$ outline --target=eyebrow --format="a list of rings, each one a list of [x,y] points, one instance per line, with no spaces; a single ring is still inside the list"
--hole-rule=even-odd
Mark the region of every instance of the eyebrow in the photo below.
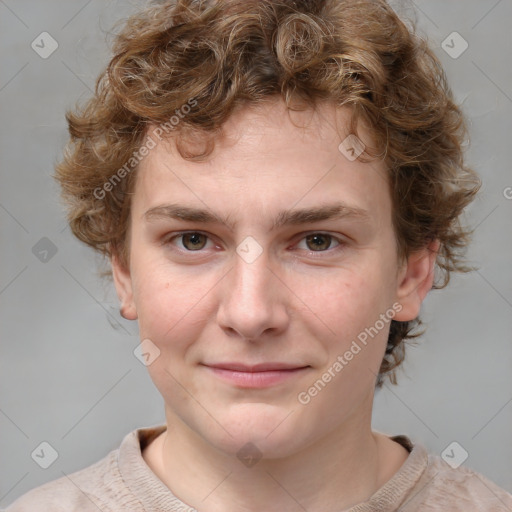
[[[297,225],[346,218],[351,218],[361,221],[369,221],[371,217],[367,211],[363,209],[347,205],[340,202],[315,207],[280,211],[273,222],[272,231],[286,225]],[[178,204],[167,204],[151,208],[144,213],[143,217],[148,221],[155,219],[171,219],[208,224],[223,224],[234,230],[235,225],[232,221],[230,216],[222,217],[206,209],[196,208]]]

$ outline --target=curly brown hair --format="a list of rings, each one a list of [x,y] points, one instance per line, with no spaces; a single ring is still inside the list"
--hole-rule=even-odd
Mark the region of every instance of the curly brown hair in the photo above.
[[[235,108],[262,102],[272,97],[281,97],[290,110],[311,108],[323,101],[352,108],[351,132],[357,135],[358,119],[370,124],[375,142],[375,153],[385,160],[388,170],[398,254],[402,259],[436,239],[441,242],[435,265],[439,273],[435,288],[447,286],[452,271],[469,271],[462,261],[470,233],[460,222],[461,214],[481,185],[475,173],[464,164],[462,146],[468,132],[463,114],[454,101],[441,65],[426,41],[417,35],[412,24],[408,27],[384,0],[170,0],[153,4],[128,19],[114,40],[113,57],[98,79],[94,96],[84,105],[67,114],[70,138],[62,160],[56,165],[56,175],[69,208],[68,220],[73,233],[82,241],[108,257],[117,256],[123,263],[128,263],[127,237],[131,198],[139,159],[145,154],[149,127],[160,124],[176,140],[183,158],[204,159],[212,152],[214,140]],[[382,387],[384,375],[396,384],[396,369],[404,359],[404,340],[418,336],[417,328],[421,323],[419,318],[409,322],[392,321],[386,350],[376,385]],[[184,149],[191,135],[200,133],[206,143],[201,150],[191,151]]]

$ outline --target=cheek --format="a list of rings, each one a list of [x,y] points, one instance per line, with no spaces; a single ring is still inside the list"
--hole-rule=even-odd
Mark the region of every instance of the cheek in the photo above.
[[[160,393],[170,401],[174,408],[181,409],[190,398],[185,389],[189,390],[195,394],[194,384],[190,380],[188,363],[192,363],[194,341],[199,339],[206,323],[213,313],[208,308],[207,296],[205,298],[205,287],[201,279],[180,275],[170,275],[168,268],[162,266],[145,273],[138,281],[135,293],[140,335],[141,340],[149,339],[156,347],[158,355],[147,368],[150,376]]]
[[[300,405],[309,417],[324,417],[324,428],[328,429],[338,424],[373,391],[375,379],[378,373],[386,345],[389,327],[394,313],[387,297],[381,287],[383,274],[369,271],[356,272],[333,279],[322,281],[326,283],[310,298],[321,321],[316,324],[320,326],[314,335],[322,344],[327,355],[325,362],[318,370],[315,376],[302,387],[297,397]],[[329,335],[325,336],[326,328],[322,324],[329,326]],[[380,316],[387,313],[384,320]]]
[[[315,281],[322,284],[316,288],[308,287],[314,291],[308,296],[307,303],[316,315],[309,314],[310,322],[316,326],[311,329],[314,337],[323,345],[326,356],[317,376],[321,378],[327,372],[325,379],[332,383],[327,386],[322,398],[315,403],[321,408],[321,403],[331,403],[341,401],[347,404],[360,398],[359,393],[364,393],[372,387],[373,380],[378,373],[387,342],[390,324],[395,313],[392,307],[392,297],[388,290],[387,272],[375,265],[364,265],[349,271],[345,271]],[[305,293],[306,287],[297,293]]]
[[[383,283],[379,273],[371,266],[363,266],[358,268],[344,269],[334,273],[331,268],[328,272],[305,276],[297,281],[291,288],[302,301],[311,318],[311,312],[320,329],[324,329],[329,335],[328,339],[335,338],[346,341],[368,326],[368,322],[374,323],[377,318],[389,307],[387,303],[389,300],[382,288]]]
[[[204,297],[207,292],[216,282],[212,279],[205,279],[188,272],[173,272],[168,265],[148,264],[143,267],[151,269],[145,272],[141,272],[137,277],[134,289],[134,296],[138,316],[141,339],[149,338],[162,349],[168,349],[167,345],[177,348],[187,343],[187,338],[193,338],[194,331],[200,327],[201,319],[208,315],[205,309],[207,302]]]

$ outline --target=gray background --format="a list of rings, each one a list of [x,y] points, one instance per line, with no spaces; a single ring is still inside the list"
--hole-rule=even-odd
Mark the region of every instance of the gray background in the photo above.
[[[0,280],[1,347],[0,448],[0,506],[5,506],[30,488],[92,464],[118,446],[124,435],[134,428],[164,422],[163,402],[151,382],[143,365],[132,355],[138,341],[136,324],[121,319],[112,285],[96,277],[100,259],[71,237],[51,174],[67,136],[63,112],[77,100],[89,96],[96,77],[108,60],[108,34],[114,22],[132,12],[140,2],[0,0],[0,35],[1,39],[0,90],[1,123],[0,154],[1,185],[0,192],[1,253]],[[455,278],[447,290],[433,292],[425,302],[423,314],[428,330],[419,346],[409,349],[404,371],[399,374],[399,386],[386,385],[376,396],[373,427],[390,435],[404,433],[439,455],[454,440],[470,454],[465,463],[512,492],[512,258],[512,199],[511,149],[512,87],[512,37],[510,27],[512,4],[510,0],[423,1],[399,3],[401,11],[417,17],[421,33],[431,41],[445,68],[455,94],[470,119],[471,141],[468,152],[469,163],[481,173],[484,185],[479,198],[470,208],[466,219],[477,228],[469,259],[480,267],[477,273]],[[30,46],[41,32],[48,31],[60,46],[51,56],[44,60]],[[40,468],[30,455],[45,440],[58,452],[58,459],[47,469]],[[442,49],[442,41],[455,30],[470,44],[459,58],[452,58]],[[58,252],[45,255],[40,250],[50,247],[43,237],[50,239]]]

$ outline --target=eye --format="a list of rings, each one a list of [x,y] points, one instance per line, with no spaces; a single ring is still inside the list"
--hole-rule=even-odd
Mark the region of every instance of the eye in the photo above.
[[[329,234],[323,233],[313,233],[304,236],[296,247],[302,250],[313,252],[326,252],[332,250],[341,249],[344,244],[342,240]],[[176,234],[164,240],[164,244],[174,245],[180,250],[184,252],[198,252],[206,248],[209,241],[213,243],[206,234],[199,232],[186,232]]]
[[[305,241],[306,249],[315,252],[324,252],[330,249],[335,249],[342,245],[339,240],[331,235],[322,233],[314,233],[307,236],[302,239],[298,246],[300,248],[302,241]],[[336,244],[333,248],[332,243]]]
[[[181,240],[181,248],[178,244],[179,249],[189,252],[199,251],[205,248],[209,237],[202,233],[198,232],[187,232],[178,234],[170,238],[165,241],[166,244],[174,244],[174,240]]]

